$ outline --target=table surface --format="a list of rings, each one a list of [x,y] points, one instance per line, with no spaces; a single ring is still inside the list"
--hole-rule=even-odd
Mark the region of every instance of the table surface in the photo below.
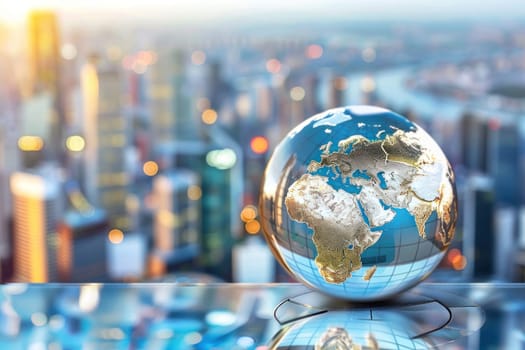
[[[342,317],[354,322],[364,309],[379,315],[386,305],[373,304],[347,305],[340,310],[331,309],[322,318],[315,314],[324,307],[301,301],[302,296],[312,295],[307,288],[299,284],[201,284],[150,283],[146,284],[8,284],[0,287],[0,349],[62,349],[277,349],[314,349],[311,328],[309,339],[301,338],[300,333],[309,331],[303,325],[310,321],[323,322],[328,327]],[[525,349],[525,284],[487,283],[423,283],[405,294],[429,297],[435,300],[444,296],[442,303],[449,306],[479,306],[477,321],[466,314],[454,313],[454,320],[448,327],[448,334],[454,330],[453,324],[459,322],[472,331],[467,331],[457,328],[454,336],[445,342],[432,343],[439,348],[456,349]],[[405,314],[417,315],[416,319],[434,321],[438,314],[419,307]],[[427,342],[407,344],[400,341],[391,344],[393,349],[418,348]],[[403,314],[403,307],[389,305],[388,312],[397,318],[396,313]],[[294,332],[295,343],[282,343],[288,333]],[[362,345],[362,349],[374,349],[374,342]],[[377,318],[371,329],[380,329]],[[330,322],[331,315],[338,315]]]

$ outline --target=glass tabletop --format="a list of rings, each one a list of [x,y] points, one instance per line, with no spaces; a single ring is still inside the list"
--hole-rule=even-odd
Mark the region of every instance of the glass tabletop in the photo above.
[[[349,304],[320,295],[299,284],[202,284],[157,283],[153,284],[8,284],[0,287],[0,349],[7,349],[244,349],[327,349],[338,344],[339,349],[406,349],[429,348],[464,349],[521,349],[525,347],[525,284],[482,283],[446,284],[423,283],[396,300],[378,304]],[[337,338],[339,343],[329,343]]]

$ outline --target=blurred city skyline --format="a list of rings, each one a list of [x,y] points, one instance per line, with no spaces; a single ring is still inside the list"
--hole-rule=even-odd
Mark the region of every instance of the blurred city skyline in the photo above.
[[[0,5],[0,48],[0,74],[4,75],[0,91],[0,256],[2,281],[136,281],[178,278],[180,273],[196,272],[227,281],[287,281],[291,279],[279,269],[262,239],[257,205],[261,177],[272,150],[290,129],[311,115],[333,107],[354,104],[369,104],[387,107],[416,121],[438,141],[457,173],[461,214],[457,235],[439,271],[431,277],[437,280],[525,280],[525,189],[519,180],[525,168],[525,22],[520,20],[525,13],[518,2],[442,2],[430,6],[414,2],[309,2],[220,2],[162,4],[155,2],[21,2]],[[507,256],[514,262],[508,267]]]

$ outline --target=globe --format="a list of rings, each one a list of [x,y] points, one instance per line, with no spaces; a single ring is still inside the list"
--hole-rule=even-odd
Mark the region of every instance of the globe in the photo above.
[[[338,298],[364,302],[389,298],[414,286],[428,276],[440,262],[453,238],[457,219],[457,204],[454,173],[446,157],[436,142],[421,127],[402,116],[386,109],[372,106],[349,106],[329,110],[311,117],[290,131],[276,147],[267,164],[261,185],[260,212],[264,235],[276,259],[297,280],[312,288]]]

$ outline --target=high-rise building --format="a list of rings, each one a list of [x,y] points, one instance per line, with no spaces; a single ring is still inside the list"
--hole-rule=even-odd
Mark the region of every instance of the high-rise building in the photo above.
[[[103,211],[99,209],[93,209],[93,211],[88,213],[84,213],[72,210],[66,212],[58,226],[58,265],[59,279],[64,282],[103,282],[107,280],[106,257],[106,253],[107,235],[109,231],[109,227],[107,217]]]
[[[169,53],[164,52],[159,52],[156,64],[152,66],[149,72],[150,76],[149,96],[149,100],[151,112],[151,122],[152,136],[157,144],[170,142],[174,131],[173,128],[172,101],[173,89],[170,79],[173,66],[172,66]]]
[[[172,66],[173,66],[171,79],[172,83],[172,89],[173,93],[172,98],[172,112],[174,124],[174,134],[172,134],[172,138],[179,140],[184,139],[193,139],[198,136],[197,131],[197,127],[195,115],[195,107],[192,103],[190,84],[187,80],[186,73],[185,57],[184,53],[180,51],[176,51],[172,57]]]
[[[181,51],[175,51],[167,50],[158,52],[157,61],[150,69],[150,81],[149,96],[151,108],[151,120],[152,136],[155,140],[157,144],[164,144],[172,142],[175,139],[191,139],[196,137],[196,132],[195,107],[192,103],[191,92],[191,87],[187,80],[186,73],[185,54]]]
[[[16,281],[33,282],[41,282],[56,281],[58,276],[57,265],[57,225],[59,216],[61,212],[61,197],[60,184],[56,177],[49,174],[41,175],[18,172],[12,175],[10,179],[11,192],[13,196],[14,214],[14,239],[15,277]]]
[[[328,95],[328,104],[327,108],[333,108],[340,107],[345,105],[345,98],[347,87],[347,81],[345,77],[341,76],[336,76],[331,79],[329,84]]]
[[[0,86],[0,261],[4,261],[12,255],[9,233],[10,233],[9,221],[12,214],[12,206],[11,195],[9,189],[9,176],[19,168],[19,151],[17,147],[18,127],[16,116],[18,107],[16,103],[18,96],[15,81],[14,74],[11,68],[12,62],[7,55],[1,51],[2,42],[0,40],[0,75],[2,79]],[[0,270],[0,280],[2,280],[7,274]]]
[[[21,104],[19,117],[20,123],[20,136],[17,142],[21,152],[21,163],[26,168],[35,168],[45,160],[53,157],[54,152],[53,145],[54,132],[52,127],[54,111],[53,104],[53,97],[51,93],[44,91],[38,94],[27,97]]]
[[[66,195],[70,206],[61,219],[58,226],[58,264],[59,280],[66,282],[104,282],[108,278],[106,265],[107,259],[106,246],[108,238],[109,226],[107,215],[103,210],[93,207],[82,194],[75,182],[69,182],[64,186]]]
[[[46,90],[52,92],[57,92],[59,84],[59,70],[60,62],[59,41],[60,43],[58,24],[56,14],[50,11],[34,11],[29,14],[28,25],[29,60],[31,71],[32,84],[34,90]]]
[[[468,171],[473,172],[480,172],[486,174],[489,172],[489,165],[487,162],[487,158],[489,150],[488,138],[489,132],[488,123],[480,118],[481,117],[468,113],[462,116],[461,121],[461,137],[462,143],[461,147],[462,151],[462,162]]]
[[[463,227],[461,228],[463,233],[463,249],[467,263],[464,272],[466,279],[484,280],[495,277],[495,254],[497,250],[495,226],[495,195],[492,179],[486,176],[478,175],[473,175],[469,177],[460,194],[460,205],[462,202],[463,214]]]
[[[519,128],[514,124],[502,124],[497,120],[493,119],[488,121],[490,131],[492,135],[491,155],[491,159],[487,161],[493,177],[497,203],[502,205],[515,207],[519,206],[522,201],[521,195],[523,188],[522,182],[516,179],[522,179],[521,174],[522,170],[519,153],[520,141]],[[514,181],[510,181],[509,174],[513,174]]]
[[[81,75],[84,109],[84,122],[83,129],[85,137],[84,164],[84,176],[81,180],[85,194],[91,203],[104,209],[108,214],[112,226],[125,230],[130,226],[125,205],[129,180],[125,168],[125,156],[128,145],[128,128],[127,121],[122,108],[122,88],[119,67],[113,64],[93,61],[84,64]]]
[[[159,148],[158,152],[163,156],[172,158],[176,169],[188,169],[192,172],[200,175],[200,183],[202,192],[200,217],[201,237],[201,257],[200,262],[204,271],[220,277],[224,280],[232,280],[231,251],[234,239],[240,234],[240,222],[239,217],[242,194],[244,189],[242,173],[241,149],[226,137],[228,136],[217,127],[209,134],[215,138],[212,142],[199,141],[176,143],[170,147]]]
[[[196,173],[185,170],[176,170],[157,176],[153,184],[153,193],[155,200],[154,229],[154,246],[156,255],[163,259],[166,265],[173,265],[195,259],[200,250],[201,202],[202,191],[199,177]]]
[[[31,91],[35,94],[46,92],[52,95],[53,101],[53,108],[52,117],[50,121],[50,134],[47,140],[50,156],[55,157],[59,157],[62,151],[62,131],[65,120],[63,111],[61,90],[60,59],[60,36],[56,14],[51,11],[34,11],[29,14],[28,25],[28,43],[29,65],[31,72]]]
[[[305,93],[304,100],[304,110],[305,116],[304,114],[303,120],[321,111],[318,94],[319,92],[319,86],[320,80],[317,74],[308,74],[304,79],[304,89]]]

